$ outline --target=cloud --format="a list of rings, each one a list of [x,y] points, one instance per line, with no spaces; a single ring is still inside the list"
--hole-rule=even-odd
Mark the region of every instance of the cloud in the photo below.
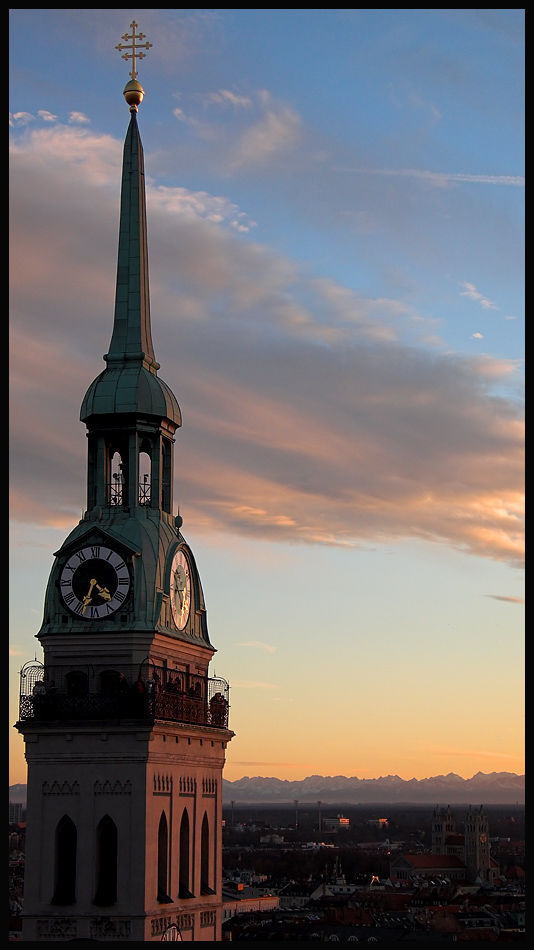
[[[268,93],[263,93],[260,97],[264,110],[263,114],[259,120],[243,132],[235,147],[231,163],[232,168],[244,166],[265,164],[278,155],[294,149],[300,140],[302,128],[301,120],[295,110],[286,105],[275,105]]]
[[[237,94],[229,90],[221,89],[216,92],[206,94],[203,98],[204,102],[208,104],[213,104],[230,105],[236,108],[242,108],[249,109],[252,105],[253,101],[250,97]]]
[[[12,114],[10,112],[10,126],[26,126],[35,119],[35,116],[27,112],[23,112],[19,111],[19,112]]]
[[[232,688],[254,689],[267,690],[275,689],[279,689],[279,685],[258,681],[240,681],[232,680]]]
[[[265,643],[261,641],[255,641],[241,642],[236,644],[237,646],[244,647],[250,647],[259,649],[267,652],[272,653],[276,652],[276,647]]]
[[[465,296],[479,303],[485,309],[499,310],[496,304],[480,293],[477,289],[475,285],[469,282],[461,282],[459,285],[465,289],[461,292],[461,296]]]
[[[478,332],[474,332],[471,336],[472,339],[484,339],[484,338],[483,334],[477,331]]]
[[[514,564],[521,564],[523,543],[523,425],[516,405],[495,394],[494,384],[516,373],[513,361],[432,351],[417,342],[428,326],[413,307],[391,297],[374,298],[319,276],[310,276],[293,261],[256,242],[241,240],[232,221],[252,222],[230,199],[148,183],[153,336],[161,376],[176,392],[185,420],[176,438],[181,470],[175,494],[188,530],[223,533],[297,543],[349,547],[418,538]],[[77,415],[86,387],[104,367],[102,357],[110,341],[114,294],[121,143],[109,136],[62,125],[21,130],[13,144],[11,171],[11,405],[17,424],[11,427],[12,518],[42,524],[73,523],[85,504],[86,439]]]
[[[226,197],[210,195],[206,192],[193,192],[185,188],[160,185],[152,189],[150,195],[150,210],[161,208],[164,212],[199,217],[217,223],[229,223],[231,227],[240,232],[247,232],[256,227],[256,223]]]
[[[38,110],[38,114],[41,119],[46,122],[57,122],[58,116],[53,114],[46,110]]]
[[[303,133],[302,120],[296,111],[288,104],[278,101],[266,90],[260,90],[249,96],[238,94],[226,89],[221,89],[216,92],[194,95],[186,109],[182,102],[172,111],[175,117],[190,127],[199,140],[204,140],[216,152],[218,165],[234,173],[237,169],[263,167],[294,151],[301,142]],[[194,110],[198,101],[202,102],[204,114],[209,106],[231,106],[231,112],[224,110],[224,118],[212,113],[209,120],[198,117]],[[184,96],[176,94],[182,101]]]
[[[83,113],[78,111],[71,111],[69,114],[69,123],[74,124],[89,124],[91,120]]]
[[[455,183],[478,184],[485,184],[507,186],[524,187],[525,181],[523,176],[501,175],[469,174],[463,173],[436,172],[422,169],[402,169],[358,168],[354,167],[342,169],[360,174],[393,177],[404,177],[419,180],[438,188],[443,188]]]
[[[487,596],[497,600],[511,603],[515,603],[524,604],[524,598],[509,596],[501,595],[489,594],[485,596]]]

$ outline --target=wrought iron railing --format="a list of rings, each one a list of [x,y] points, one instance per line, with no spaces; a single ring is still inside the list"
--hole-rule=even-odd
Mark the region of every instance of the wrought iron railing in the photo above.
[[[172,670],[145,660],[140,667],[123,666],[119,669],[93,665],[76,667],[49,666],[33,661],[22,667],[20,678],[19,720],[47,721],[136,718],[200,724],[222,728],[228,728],[229,700],[229,685],[225,679],[198,675],[181,670]]]
[[[126,487],[121,474],[115,473],[112,477],[112,481],[107,483],[107,493],[108,503],[110,507],[122,507],[126,503]],[[145,474],[138,484],[137,503],[140,506],[150,506],[151,498],[151,485],[149,475]]]

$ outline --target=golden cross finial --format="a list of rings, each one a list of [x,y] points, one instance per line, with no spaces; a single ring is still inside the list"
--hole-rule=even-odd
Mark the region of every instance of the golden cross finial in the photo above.
[[[126,41],[131,40],[131,45],[119,43],[115,48],[120,51],[125,50],[131,50],[122,54],[122,58],[126,60],[132,59],[132,69],[130,72],[131,79],[135,80],[137,76],[137,72],[135,68],[136,64],[136,57],[140,59],[144,58],[146,54],[142,52],[138,52],[138,50],[151,48],[152,44],[149,42],[136,44],[136,40],[141,40],[145,39],[145,34],[141,33],[136,34],[136,29],[138,25],[134,20],[130,25],[131,34],[124,33],[121,38]]]

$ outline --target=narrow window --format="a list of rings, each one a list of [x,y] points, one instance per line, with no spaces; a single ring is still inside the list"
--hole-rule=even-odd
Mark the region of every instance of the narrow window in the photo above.
[[[168,903],[172,901],[168,894],[168,830],[167,819],[163,811],[159,822],[158,835],[158,840],[157,889],[157,902]]]
[[[180,825],[180,843],[179,866],[179,897],[183,899],[190,898],[194,896],[189,888],[190,876],[190,841],[189,820],[187,811],[185,808]]]
[[[147,451],[141,451],[139,455],[139,475],[138,498],[138,504],[141,506],[149,506],[151,501],[151,458]]]
[[[126,503],[125,494],[125,479],[122,460],[120,453],[116,451],[112,454],[111,463],[109,494],[109,502],[110,506],[121,506]]]
[[[99,823],[96,834],[96,890],[93,902],[100,906],[110,906],[117,902],[117,864],[118,840],[117,827],[111,818],[106,814]]]
[[[201,835],[201,881],[200,879],[201,894],[211,894],[215,892],[210,886],[210,844],[209,825],[207,815],[205,812],[202,824]]]
[[[170,512],[172,504],[172,450],[170,441],[164,439],[162,442],[162,480],[162,489],[161,506],[164,511]]]
[[[55,841],[55,883],[53,897],[51,903],[59,905],[67,905],[75,903],[76,897],[76,869],[77,835],[76,827],[71,819],[66,815],[60,819],[56,828]]]

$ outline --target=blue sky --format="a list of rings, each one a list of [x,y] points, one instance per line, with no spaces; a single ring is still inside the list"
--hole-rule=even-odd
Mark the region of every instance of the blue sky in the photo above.
[[[86,441],[78,410],[86,387],[102,368],[112,326],[122,145],[129,117],[122,95],[130,67],[114,48],[134,18],[153,46],[137,68],[146,96],[138,112],[146,169],[153,341],[161,375],[178,397],[184,421],[176,443],[176,497],[204,583],[215,672],[231,682],[233,740],[229,749],[226,778],[258,773],[296,779],[312,773],[411,776],[523,769],[523,591],[522,558],[524,311],[524,17],[522,10],[21,10],[10,11],[11,273],[11,642],[15,720],[18,669],[34,652],[51,556],[85,508]],[[13,737],[13,780],[21,780],[20,740]],[[312,689],[321,713],[311,727],[307,713]]]

